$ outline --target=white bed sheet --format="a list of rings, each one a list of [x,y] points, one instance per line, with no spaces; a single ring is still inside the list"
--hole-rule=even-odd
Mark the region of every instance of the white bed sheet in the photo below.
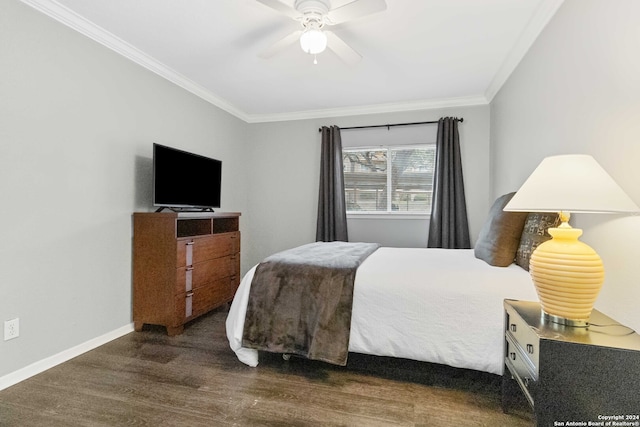
[[[508,267],[493,267],[476,258],[472,250],[456,250],[413,248],[391,248],[381,247],[361,264],[356,274],[349,348],[350,352],[410,359],[499,374],[503,372],[504,309],[503,302],[504,298],[538,301],[529,273],[514,264]],[[255,266],[243,278],[231,306],[226,322],[227,336],[231,347],[240,361],[250,366],[258,366],[258,351],[241,347],[248,295],[255,270]]]

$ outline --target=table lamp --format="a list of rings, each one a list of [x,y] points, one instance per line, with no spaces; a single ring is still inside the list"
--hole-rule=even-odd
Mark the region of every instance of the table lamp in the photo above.
[[[639,212],[640,208],[633,202],[602,167],[590,155],[559,155],[545,158],[504,208],[505,211],[536,212],[559,212],[562,225],[547,229],[552,238],[539,245],[531,255],[530,271],[543,311],[543,316],[558,324],[579,327],[588,327],[591,312],[604,280],[604,267],[601,259],[592,248],[577,239],[583,234],[581,229],[572,228],[569,224],[570,213],[630,213]]]

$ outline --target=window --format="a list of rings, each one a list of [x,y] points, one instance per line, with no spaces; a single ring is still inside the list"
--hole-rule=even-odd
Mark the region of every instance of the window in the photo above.
[[[385,213],[417,213],[430,214],[435,160],[435,145],[426,145],[376,147],[372,148],[343,148],[343,165],[347,213],[362,213],[366,212]]]

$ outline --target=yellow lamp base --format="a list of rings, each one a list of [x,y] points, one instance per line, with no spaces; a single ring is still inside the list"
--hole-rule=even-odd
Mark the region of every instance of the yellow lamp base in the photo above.
[[[590,315],[604,280],[604,267],[601,259],[592,248],[578,239],[582,234],[582,230],[573,228],[565,220],[559,227],[547,229],[553,238],[539,245],[533,253],[530,262],[530,271],[544,314],[553,322],[565,325],[583,327],[588,326]]]

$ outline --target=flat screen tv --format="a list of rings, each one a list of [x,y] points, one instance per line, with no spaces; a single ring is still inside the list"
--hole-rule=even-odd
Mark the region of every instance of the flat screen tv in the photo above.
[[[153,148],[153,204],[158,207],[179,210],[212,210],[212,208],[219,208],[221,203],[221,186],[222,162],[219,160],[154,143]]]

